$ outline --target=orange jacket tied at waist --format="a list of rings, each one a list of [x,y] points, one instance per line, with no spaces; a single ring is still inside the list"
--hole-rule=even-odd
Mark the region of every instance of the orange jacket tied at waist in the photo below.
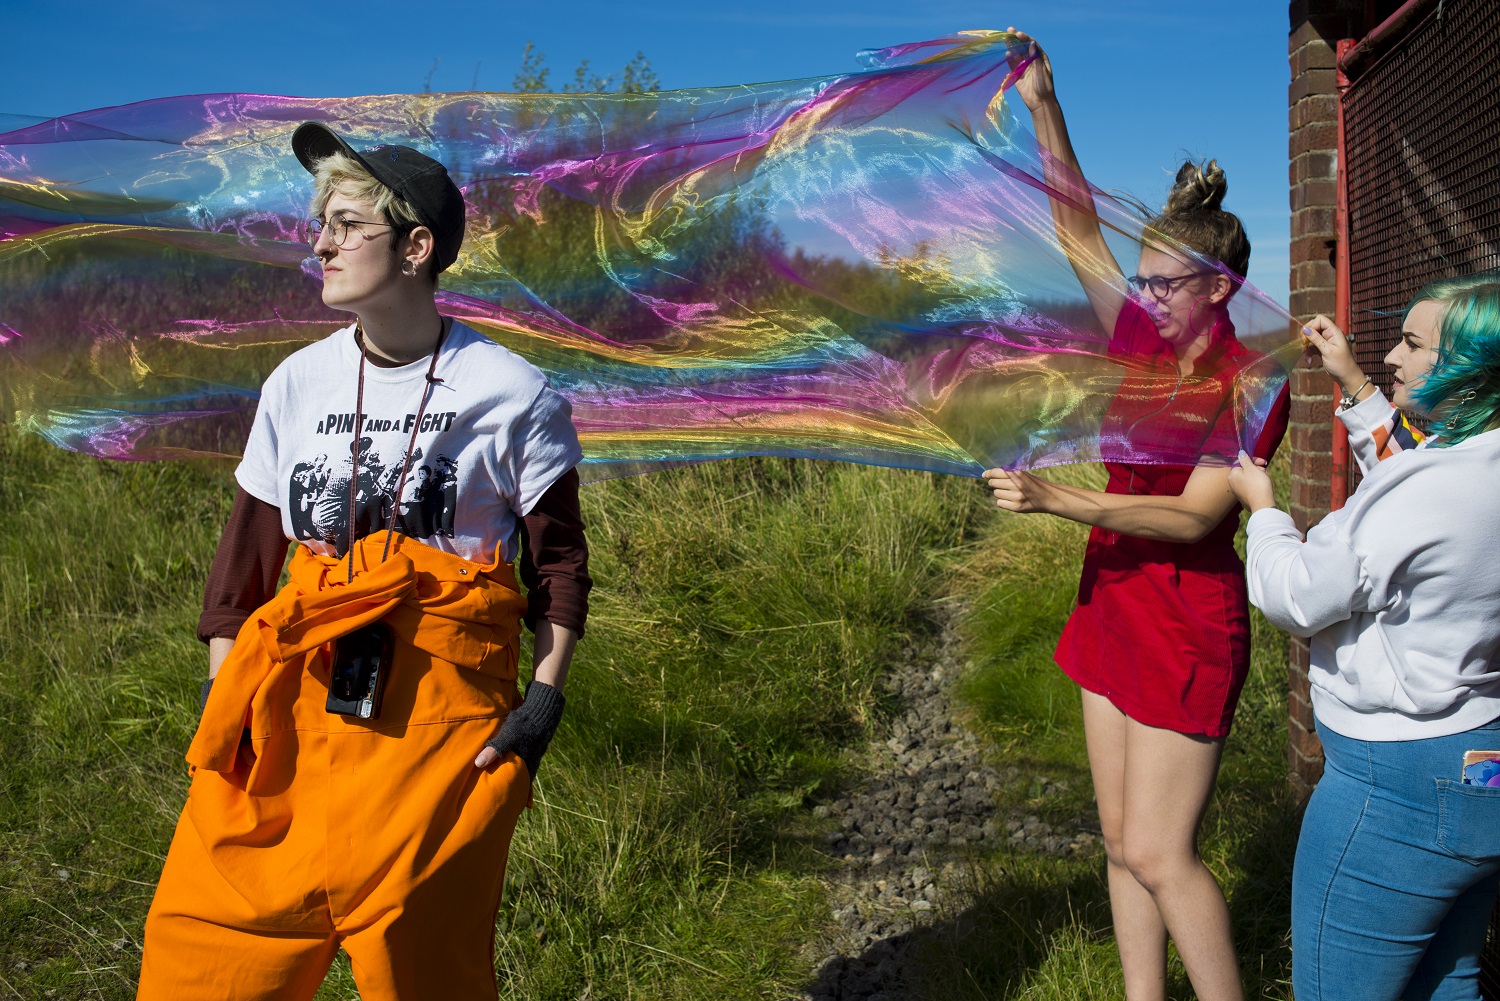
[[[289,583],[245,622],[215,680],[198,729],[185,757],[194,766],[220,772],[233,772],[241,739],[247,729],[253,744],[285,729],[340,730],[387,730],[425,723],[504,716],[516,702],[517,641],[525,603],[508,564],[485,567],[397,534],[388,557],[381,563],[385,531],[359,540],[347,558],[355,560],[354,580],[346,583],[347,560],[318,556],[299,545],[291,563]],[[474,686],[392,686],[378,720],[360,721],[326,713],[322,707],[328,684],[328,657],[318,655],[342,636],[375,621],[385,621],[397,641],[391,671],[421,670],[400,652],[409,646],[430,656],[414,659],[421,664],[433,658],[473,670]]]

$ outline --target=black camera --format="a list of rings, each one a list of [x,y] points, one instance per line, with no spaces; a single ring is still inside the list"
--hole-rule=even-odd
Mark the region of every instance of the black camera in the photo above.
[[[332,663],[326,712],[367,720],[378,718],[385,681],[391,665],[392,633],[387,625],[377,621],[355,630],[336,640]]]

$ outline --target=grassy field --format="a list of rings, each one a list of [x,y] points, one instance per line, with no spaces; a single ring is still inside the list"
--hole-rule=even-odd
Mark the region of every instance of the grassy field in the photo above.
[[[933,601],[946,593],[970,601],[968,712],[999,758],[1068,784],[1034,809],[1058,820],[1090,813],[1075,690],[1050,665],[1050,647],[1071,602],[1083,534],[1051,519],[996,516],[970,481],[833,464],[740,461],[588,486],[584,494],[597,585],[588,632],[569,684],[569,711],[540,776],[537,806],[523,818],[514,846],[496,959],[504,998],[783,998],[807,980],[813,957],[804,947],[829,920],[820,879],[827,870],[809,803],[847,777],[849,748],[880,732],[892,708],[875,682],[895,651],[935,630]],[[131,998],[144,914],[187,785],[182,753],[192,733],[205,654],[192,635],[201,586],[231,494],[227,467],[170,463],[134,465],[84,460],[0,427],[0,997]],[[970,860],[971,887],[922,938],[927,997],[1111,998],[1120,992],[1098,857],[1062,861],[1003,852]],[[1251,996],[1278,996],[1286,973],[1286,904],[1293,812],[1283,796],[1284,644],[1258,622],[1254,672],[1232,737],[1204,851],[1230,890]],[[336,966],[319,997],[354,997],[347,967]]]
[[[806,799],[838,775],[841,749],[878,724],[883,710],[873,684],[890,648],[921,632],[943,571],[942,555],[960,544],[981,498],[972,482],[840,465],[749,460],[595,485],[584,491],[597,588],[587,635],[570,681],[568,714],[540,776],[537,808],[524,818],[515,842],[498,959],[505,996],[526,999],[781,997],[808,972],[800,946],[825,915]],[[86,460],[0,428],[0,988],[0,996],[132,997],[143,917],[187,784],[182,752],[191,735],[206,654],[192,635],[201,586],[231,494],[225,468],[168,463],[134,465]],[[353,996],[347,968],[338,968],[321,996]]]

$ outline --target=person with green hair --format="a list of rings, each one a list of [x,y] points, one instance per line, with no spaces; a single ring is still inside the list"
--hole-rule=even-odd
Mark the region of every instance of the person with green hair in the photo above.
[[[1358,366],[1340,329],[1321,315],[1306,328],[1306,337],[1344,393],[1338,410],[1364,477],[1349,501],[1302,536],[1288,515],[1275,508],[1270,479],[1257,462],[1242,454],[1230,486],[1252,514],[1247,525],[1247,571],[1251,600],[1276,626],[1311,640],[1309,676],[1313,708],[1327,766],[1309,804],[1298,841],[1292,888],[1293,987],[1298,1001],[1480,999],[1478,959],[1500,884],[1500,500],[1500,271],[1432,283],[1419,292],[1405,312],[1400,340],[1385,358],[1394,378],[1390,401]],[[1426,419],[1433,433],[1420,439],[1399,411]]]

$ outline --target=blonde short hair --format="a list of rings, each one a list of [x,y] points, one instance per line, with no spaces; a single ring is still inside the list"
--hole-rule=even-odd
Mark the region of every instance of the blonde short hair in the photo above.
[[[329,200],[336,191],[350,197],[370,201],[376,210],[399,229],[409,230],[423,224],[410,204],[371,174],[357,161],[342,153],[335,153],[317,160],[314,172],[315,192],[309,209],[314,217],[321,217]]]
[[[313,171],[315,188],[309,211],[314,218],[321,218],[331,197],[337,192],[349,197],[371,202],[376,211],[393,225],[393,245],[416,227],[425,225],[409,202],[376,178],[357,161],[339,151],[318,160]],[[436,282],[438,272],[436,254],[427,261],[431,279]]]

